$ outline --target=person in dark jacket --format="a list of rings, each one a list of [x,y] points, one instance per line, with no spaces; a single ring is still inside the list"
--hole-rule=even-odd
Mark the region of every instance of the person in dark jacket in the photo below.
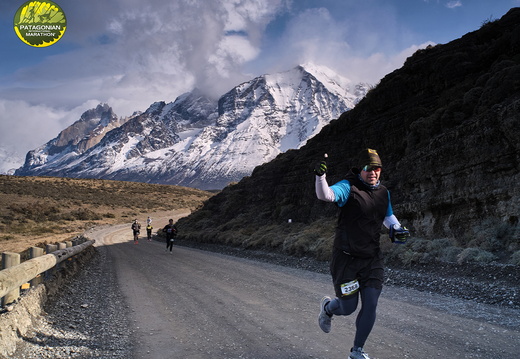
[[[138,244],[138,242],[140,231],[141,226],[137,219],[135,219],[131,227],[133,232],[134,244]]]
[[[382,288],[384,276],[383,260],[380,245],[380,231],[383,224],[390,229],[391,242],[404,243],[409,235],[408,230],[401,225],[393,213],[389,191],[380,182],[382,163],[377,151],[372,149],[366,149],[361,152],[359,160],[360,168],[352,168],[345,179],[329,187],[326,180],[327,165],[325,161],[319,162],[314,171],[316,175],[315,182],[316,195],[320,200],[336,203],[340,210],[333,247],[332,259],[330,265],[331,274],[336,297],[332,299],[326,295],[321,301],[318,322],[320,328],[326,333],[330,332],[332,317],[336,315],[350,315],[355,311],[361,298],[361,307],[356,320],[356,332],[349,359],[369,359],[363,348],[375,322],[377,304]]]
[[[166,233],[166,251],[170,250],[170,254],[172,254],[172,251],[174,239],[177,233],[177,228],[175,224],[173,223],[173,219],[169,219],[169,224],[168,224],[163,228],[163,232]]]

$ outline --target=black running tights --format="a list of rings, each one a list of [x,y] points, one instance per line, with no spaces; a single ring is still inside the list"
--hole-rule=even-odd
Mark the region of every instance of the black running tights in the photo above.
[[[363,287],[357,294],[344,298],[334,298],[327,306],[327,311],[334,315],[350,315],[356,310],[359,300],[359,296],[361,296],[361,308],[356,319],[356,333],[354,343],[354,347],[363,347],[374,325],[376,317],[376,311],[378,300],[382,290],[370,287]]]
[[[169,249],[171,253],[173,246],[173,240],[171,239],[167,239],[166,243],[167,247],[167,251]]]

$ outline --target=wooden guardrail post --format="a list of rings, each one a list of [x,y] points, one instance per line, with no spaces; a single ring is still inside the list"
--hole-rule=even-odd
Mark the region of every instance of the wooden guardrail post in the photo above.
[[[43,248],[37,247],[31,247],[30,250],[30,257],[31,259],[36,258],[41,256],[45,253],[44,252]],[[37,277],[33,278],[30,282],[31,287],[37,286],[43,282],[43,277],[39,274]]]
[[[49,254],[57,250],[57,245],[53,244],[46,244],[46,254]]]
[[[13,267],[20,264],[20,254],[16,253],[8,252],[2,252],[2,269],[7,269],[5,268]],[[18,299],[19,295],[20,295],[20,291],[19,287],[18,287],[5,295],[2,299],[2,307],[13,302]]]
[[[67,244],[65,242],[61,242],[57,244],[57,250],[62,250],[67,248]],[[57,265],[57,269],[59,269],[61,267],[61,263],[58,263]]]
[[[46,254],[51,254],[51,253],[56,251],[57,249],[57,245],[55,244],[46,244]],[[45,272],[45,278],[47,279],[53,276],[56,272],[56,268],[54,267]]]

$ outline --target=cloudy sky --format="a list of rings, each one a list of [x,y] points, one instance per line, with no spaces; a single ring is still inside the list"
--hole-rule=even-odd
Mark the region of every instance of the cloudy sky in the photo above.
[[[510,8],[520,6],[520,0],[145,0],[53,0],[64,10],[67,20],[67,32],[56,44],[42,48],[31,47],[19,40],[13,29],[14,14],[26,0],[1,0],[0,5],[0,146],[24,156],[26,152],[47,142],[79,118],[82,113],[100,103],[108,103],[119,116],[129,116],[135,111],[144,111],[155,101],[173,102],[177,96],[196,87],[215,95],[221,95],[239,83],[265,73],[287,70],[301,63],[310,62],[327,66],[355,82],[377,83],[384,75],[402,66],[407,56],[429,44],[446,43],[480,28],[483,23],[501,18]]]

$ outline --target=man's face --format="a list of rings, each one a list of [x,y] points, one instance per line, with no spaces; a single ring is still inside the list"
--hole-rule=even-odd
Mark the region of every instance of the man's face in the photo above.
[[[362,170],[360,175],[361,175],[362,180],[371,185],[376,185],[379,180],[381,172],[381,167],[365,166]]]

